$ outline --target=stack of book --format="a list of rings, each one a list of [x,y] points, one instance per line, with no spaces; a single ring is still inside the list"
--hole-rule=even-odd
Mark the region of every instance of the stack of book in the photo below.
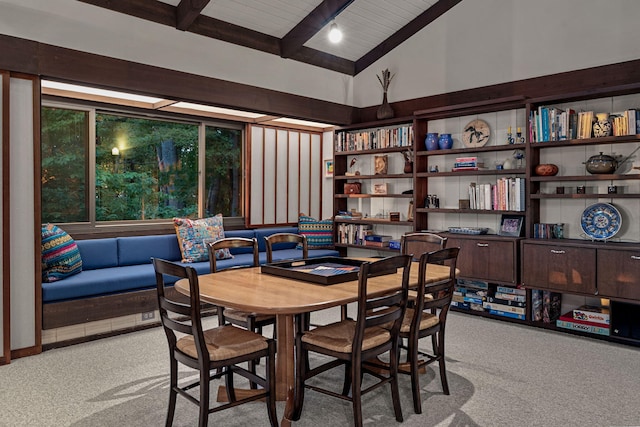
[[[503,286],[497,286],[493,296],[488,296],[486,301],[482,304],[486,311],[487,310],[489,314],[522,320],[525,320],[526,314],[526,289],[514,288]]]
[[[372,233],[372,225],[364,224],[352,224],[338,223],[338,243],[344,244],[357,245],[364,245],[366,236]]]
[[[379,247],[383,248],[389,246],[389,242],[392,238],[392,236],[386,235],[379,235],[372,234],[364,236],[365,240],[364,245],[372,247]]]
[[[473,182],[469,184],[469,190],[470,209],[483,210],[525,211],[525,179],[521,177],[502,177],[497,180],[495,184],[486,183],[481,184]]]
[[[541,321],[545,323],[551,323],[556,321],[561,315],[561,301],[562,293],[532,289],[531,293],[532,297],[532,319],[535,321]]]
[[[608,308],[602,307],[582,306],[559,317],[556,321],[556,326],[562,328],[576,330],[589,333],[608,336],[610,335],[610,320]]]
[[[486,300],[488,293],[489,286],[487,282],[463,279],[458,279],[452,298],[451,306],[467,310],[484,311],[483,304]]]
[[[484,168],[484,162],[477,160],[479,159],[475,156],[471,157],[460,157],[456,158],[452,171],[469,171],[478,170]]]

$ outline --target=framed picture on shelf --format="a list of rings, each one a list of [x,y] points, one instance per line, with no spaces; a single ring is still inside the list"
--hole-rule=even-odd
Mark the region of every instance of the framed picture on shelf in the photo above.
[[[324,160],[324,167],[325,177],[333,177],[334,173],[333,159],[326,159],[328,160]]]
[[[524,220],[524,216],[514,215],[501,215],[501,221],[500,228],[498,234],[502,236],[520,237],[522,232],[522,227]]]
[[[388,170],[388,156],[386,155],[376,155],[374,158],[374,171],[375,175],[380,175],[378,174],[386,175]]]
[[[377,184],[373,184],[373,194],[384,195],[388,194],[387,193],[387,183],[375,183]]]

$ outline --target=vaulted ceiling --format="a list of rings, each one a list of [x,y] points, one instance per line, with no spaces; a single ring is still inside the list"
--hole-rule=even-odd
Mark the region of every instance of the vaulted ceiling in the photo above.
[[[123,1],[101,0],[78,0],[83,2],[161,24],[173,27],[178,31],[185,31],[321,67],[349,75],[356,75],[463,0],[216,0],[131,0]],[[344,35],[339,45],[329,42],[328,33],[331,22],[336,23]]]

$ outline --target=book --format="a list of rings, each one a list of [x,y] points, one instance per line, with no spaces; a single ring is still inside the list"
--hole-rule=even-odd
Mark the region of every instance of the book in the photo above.
[[[526,301],[518,301],[499,298],[497,298],[494,296],[487,296],[487,301],[491,303],[495,303],[503,305],[518,307],[526,307]]]
[[[560,315],[561,303],[561,298],[562,294],[560,293],[543,290],[542,315],[542,321],[545,323],[552,323],[556,321]]]
[[[571,311],[559,317],[556,321],[556,326],[562,328],[574,330],[601,335],[610,336],[610,329],[608,325],[603,325],[603,324],[585,321],[581,321],[573,319],[573,315]]]
[[[488,302],[487,301],[483,302],[484,309],[494,310],[512,313],[520,314],[524,316],[526,313],[525,308],[521,307],[517,307],[508,305],[500,304],[493,302]]]
[[[520,302],[525,302],[526,300],[526,295],[507,294],[505,293],[495,292],[494,297],[502,300],[506,300]]]
[[[583,305],[572,311],[572,317],[574,320],[587,321],[603,325],[610,325],[610,318],[609,309],[606,307],[591,306],[587,305]]]
[[[519,295],[526,295],[526,289],[515,288],[504,286],[497,286],[496,288],[496,292]]]
[[[532,289],[531,292],[531,315],[533,321],[542,321],[542,290]]]
[[[373,234],[365,236],[365,240],[368,242],[387,242],[391,240],[393,236],[387,235],[380,235]]]
[[[525,320],[525,316],[524,314],[520,314],[508,312],[504,312],[504,311],[490,309],[488,314],[516,319],[523,320]]]

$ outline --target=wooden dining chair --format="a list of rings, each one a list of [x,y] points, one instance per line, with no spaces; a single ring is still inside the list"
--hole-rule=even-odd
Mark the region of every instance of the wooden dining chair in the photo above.
[[[402,236],[401,237],[401,253],[407,255],[413,255],[414,261],[418,261],[423,253],[429,252],[445,248],[447,243],[447,238],[434,233],[419,232],[417,233],[408,233]]]
[[[275,316],[254,313],[230,308],[218,307],[218,315],[219,325],[232,324],[262,334],[262,327],[275,324]],[[246,238],[234,237],[232,238],[224,238],[208,244],[210,267],[210,272],[215,274],[218,270],[215,254],[219,249],[245,248],[251,248],[253,255],[253,263],[249,267],[259,267],[259,261],[258,243],[256,238]],[[245,268],[249,266],[238,266],[232,268]]]
[[[274,262],[273,258],[273,254],[274,246],[281,243],[297,243],[302,249],[302,258],[304,259],[308,258],[308,244],[306,236],[300,234],[290,233],[276,233],[271,235],[263,237],[265,238],[267,258],[267,263],[271,263]]]
[[[456,264],[459,251],[458,247],[439,250],[422,254],[419,262],[418,289],[414,307],[406,310],[400,329],[400,337],[408,340],[407,351],[407,361],[410,367],[409,372],[401,371],[410,374],[411,380],[415,414],[421,414],[421,404],[419,380],[419,371],[421,367],[435,362],[439,363],[440,378],[444,394],[449,395],[449,388],[446,374],[445,357],[445,329],[447,317],[455,286],[456,276]],[[434,268],[438,264],[448,267],[448,275],[446,279],[431,283],[427,283],[428,272],[430,268]],[[432,336],[432,352],[428,353],[418,350],[419,339]],[[420,360],[418,356],[423,356],[426,360]]]
[[[263,334],[263,326],[273,325],[273,336],[275,339],[276,333],[275,323],[276,319],[275,315],[254,313],[233,308],[217,306],[218,325],[236,325],[256,333]],[[258,243],[256,238],[247,238],[233,237],[231,238],[224,238],[208,244],[209,257],[210,263],[210,272],[215,274],[218,270],[217,265],[216,252],[221,249],[244,248],[251,248],[253,255],[253,263],[249,266],[236,266],[231,268],[259,267],[259,260]],[[248,367],[251,372],[255,372],[256,366],[259,362],[259,359],[250,361]],[[252,381],[249,386],[255,390],[256,384]]]
[[[268,416],[272,426],[277,426],[275,383],[275,342],[253,332],[230,325],[219,326],[211,329],[203,330],[201,314],[198,277],[196,269],[156,258],[152,260],[155,271],[158,304],[161,321],[169,345],[170,365],[170,392],[166,426],[172,426],[175,412],[177,395],[181,395],[191,402],[199,406],[199,427],[207,426],[209,414],[260,399],[266,399]],[[178,302],[168,298],[165,291],[167,277],[189,280],[189,303]],[[242,399],[236,399],[233,374],[238,374],[260,385],[264,391]],[[224,376],[229,403],[210,408],[210,391],[211,381]],[[178,385],[178,362],[199,372],[199,379],[184,385]],[[259,376],[238,365],[247,362],[266,357],[265,376]],[[195,387],[199,387],[198,398],[191,391]],[[219,368],[223,370],[218,374],[212,373]]]
[[[305,388],[317,391],[352,402],[355,426],[362,426],[361,395],[390,382],[395,417],[398,422],[403,421],[398,385],[398,335],[405,309],[411,263],[411,257],[404,255],[399,255],[372,262],[364,262],[360,268],[358,284],[357,320],[348,319],[315,328],[309,331],[299,331],[296,335],[296,380],[293,419],[298,420],[301,415],[303,405]],[[342,394],[306,383],[310,378],[341,365],[345,365],[345,377]],[[381,275],[396,274],[398,269],[402,269],[402,277],[397,279],[397,288],[384,295],[368,295],[369,283]],[[390,363],[387,375],[367,369],[362,362],[389,352]],[[308,357],[310,351],[331,357],[331,360],[311,369],[308,368]],[[378,382],[362,391],[362,376],[365,372],[377,378]]]

